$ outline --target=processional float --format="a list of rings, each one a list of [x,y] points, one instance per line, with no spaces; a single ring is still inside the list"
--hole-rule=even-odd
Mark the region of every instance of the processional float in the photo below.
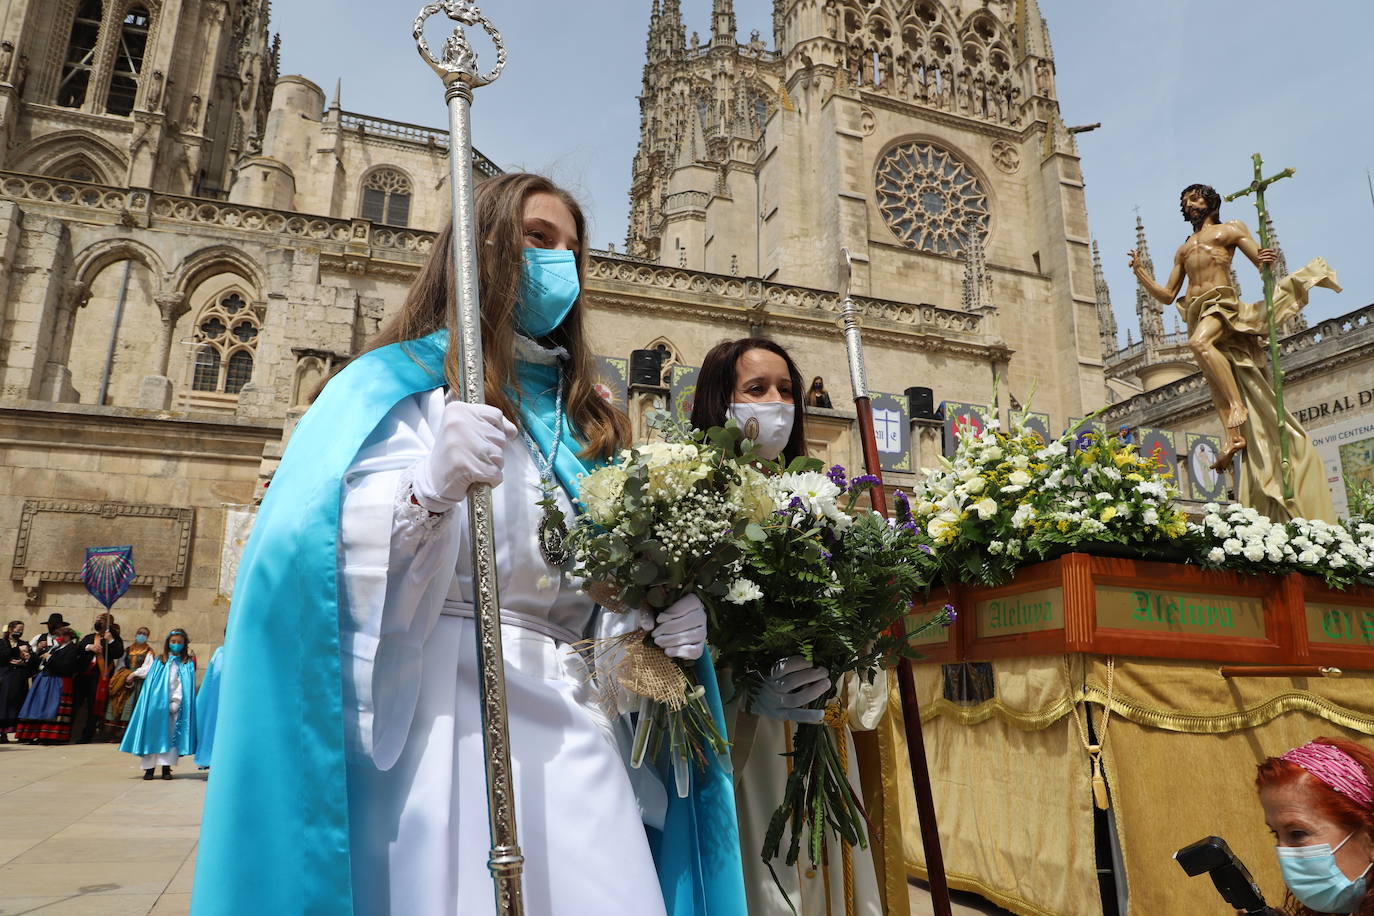
[[[458,339],[460,359],[459,400],[473,405],[485,403],[477,250],[477,231],[472,174],[471,107],[474,89],[491,84],[500,74],[508,57],[500,34],[474,3],[456,0],[426,3],[414,22],[413,36],[420,54],[443,81],[449,113],[453,243],[452,249],[455,298],[448,319],[449,335]],[[524,859],[518,841],[508,728],[508,718],[490,485],[476,482],[468,491],[467,499],[473,569],[475,622],[481,693],[481,711],[491,843],[488,865],[493,877],[497,912],[503,916],[523,915],[522,876]],[[491,70],[483,74],[463,27],[482,27],[495,46],[496,62]],[[428,19],[441,13],[457,24],[437,56],[432,52],[423,32]]]

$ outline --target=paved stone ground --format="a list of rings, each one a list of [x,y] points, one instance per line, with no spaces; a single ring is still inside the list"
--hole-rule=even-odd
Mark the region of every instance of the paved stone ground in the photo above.
[[[143,782],[137,760],[108,744],[38,747],[12,744],[0,745],[0,902],[0,916],[184,916],[189,909],[198,827],[207,776],[190,765],[176,768],[174,780]],[[953,911],[960,916],[1005,913],[971,895],[960,895]],[[931,915],[929,895],[913,886],[911,916]]]

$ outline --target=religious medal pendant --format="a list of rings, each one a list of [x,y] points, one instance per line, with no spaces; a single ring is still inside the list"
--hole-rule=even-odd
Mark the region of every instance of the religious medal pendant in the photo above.
[[[538,542],[541,553],[550,565],[560,568],[564,567],[569,558],[566,542],[568,531],[565,522],[551,505],[546,505],[538,526]],[[545,497],[551,502],[552,496]]]

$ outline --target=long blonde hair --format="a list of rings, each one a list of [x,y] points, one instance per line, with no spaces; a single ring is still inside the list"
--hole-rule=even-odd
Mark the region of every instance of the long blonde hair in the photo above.
[[[499,408],[513,423],[520,424],[518,406],[507,394],[514,391],[517,403],[521,393],[515,370],[515,309],[520,294],[524,241],[523,208],[530,195],[542,192],[554,195],[569,208],[575,221],[579,243],[576,271],[585,289],[585,217],[579,204],[570,194],[545,177],[527,173],[507,173],[478,183],[474,195],[477,224],[481,328],[486,403]],[[413,283],[401,311],[384,324],[364,348],[365,352],[394,343],[421,338],[443,328],[449,329],[444,375],[450,387],[457,389],[460,377],[459,332],[453,324],[452,225],[447,223],[437,237],[432,252]],[[593,385],[593,357],[585,341],[580,297],[566,319],[549,337],[568,351],[570,358],[566,396],[566,415],[586,439],[583,457],[608,457],[630,442],[629,418],[599,395]]]

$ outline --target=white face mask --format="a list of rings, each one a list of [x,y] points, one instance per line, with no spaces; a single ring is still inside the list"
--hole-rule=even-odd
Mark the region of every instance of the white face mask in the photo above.
[[[727,416],[736,421],[746,437],[754,441],[760,454],[767,459],[775,459],[781,454],[792,434],[795,412],[794,404],[779,401],[762,402],[735,402],[730,405]]]

